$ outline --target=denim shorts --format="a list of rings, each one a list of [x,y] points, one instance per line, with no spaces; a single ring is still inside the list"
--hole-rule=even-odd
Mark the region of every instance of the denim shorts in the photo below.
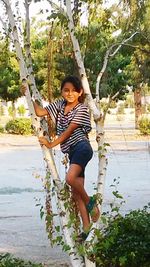
[[[70,164],[76,164],[81,166],[82,168],[82,172],[80,173],[80,177],[84,177],[85,176],[84,172],[87,164],[89,162],[93,155],[93,151],[91,146],[88,140],[82,140],[70,148],[69,156]]]

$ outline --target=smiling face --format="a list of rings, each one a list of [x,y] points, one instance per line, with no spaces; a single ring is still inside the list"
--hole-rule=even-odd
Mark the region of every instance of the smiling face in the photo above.
[[[68,105],[69,103],[76,104],[79,102],[79,97],[82,95],[83,91],[82,89],[77,91],[73,84],[69,82],[66,82],[63,87],[62,90],[61,95],[62,93],[62,97],[67,101]]]

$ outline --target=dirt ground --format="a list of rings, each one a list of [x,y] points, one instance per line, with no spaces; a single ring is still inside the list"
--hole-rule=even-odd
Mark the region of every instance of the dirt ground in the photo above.
[[[139,130],[131,129],[106,129],[105,132],[105,141],[111,144],[113,143],[117,143],[119,142],[124,143],[128,141],[131,142],[138,142],[140,141],[145,142],[149,142],[150,140],[150,136],[145,136],[141,134],[140,134]],[[21,146],[39,146],[38,140],[36,136],[26,136],[10,134],[0,134],[0,147],[6,149],[9,147],[14,146],[18,147]],[[94,147],[96,148],[97,144],[95,140],[96,136],[95,135],[95,131],[93,130],[90,134],[90,140]]]
[[[135,129],[135,121],[134,114],[129,112],[123,115],[109,114],[108,114],[106,118],[105,125],[105,141],[109,143],[114,142],[138,141],[142,141],[149,142],[150,138],[150,136],[145,136],[141,134],[140,135],[140,131]],[[20,136],[8,134],[0,134],[0,145],[2,146],[17,145],[38,145],[38,141],[36,136]],[[95,140],[95,125],[93,121],[92,123],[92,131],[90,134],[90,139],[94,146],[98,145],[97,144]],[[0,119],[0,125],[5,126],[6,122],[10,120],[10,118],[8,117],[1,116]]]

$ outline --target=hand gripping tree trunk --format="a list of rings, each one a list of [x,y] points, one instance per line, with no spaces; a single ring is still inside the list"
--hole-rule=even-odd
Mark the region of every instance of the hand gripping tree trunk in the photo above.
[[[62,192],[63,186],[60,180],[53,157],[52,151],[50,151],[45,147],[43,145],[42,149],[44,157],[45,160],[47,165],[47,169],[52,176],[53,182],[54,183],[57,195],[58,207],[58,212],[60,216],[61,226],[64,237],[65,240],[70,249],[69,254],[72,266],[75,267],[79,266],[80,267],[84,266],[83,259],[79,256],[75,246],[74,242],[71,237],[71,231],[72,230],[68,229],[67,224],[69,219],[68,214],[65,209],[63,200],[62,199]],[[7,15],[8,15],[9,22],[11,26],[14,44],[16,49],[16,52],[20,70],[20,75],[22,82],[27,83],[28,78],[30,83],[31,82],[28,73],[21,47],[18,36],[17,28],[15,22],[13,14],[9,0],[2,0],[5,6]],[[44,124],[42,123],[43,119],[41,120],[42,126],[42,127],[39,125],[39,121],[36,116],[35,113],[30,94],[28,86],[27,87],[26,97],[31,117],[34,128],[37,135],[38,136],[44,132],[47,132],[47,129],[43,128]],[[34,97],[35,95],[38,100],[39,95],[37,91],[33,86],[33,91]]]

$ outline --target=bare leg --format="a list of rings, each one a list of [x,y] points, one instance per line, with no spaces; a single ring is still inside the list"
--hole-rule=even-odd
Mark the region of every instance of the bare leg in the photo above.
[[[80,179],[78,179],[80,174],[82,170],[81,166],[76,164],[71,164],[69,168],[68,172],[66,176],[66,181],[80,196],[86,205],[87,205],[90,199],[90,198],[86,192],[84,188],[83,181]]]
[[[83,225],[83,229],[85,232],[89,230],[90,222],[89,214],[88,213],[84,202],[81,197],[76,190],[73,189],[72,191],[73,197],[76,203],[81,216],[82,221]],[[79,177],[76,179],[80,179],[83,185],[84,185],[84,179],[83,177]]]
[[[72,188],[72,189],[76,195],[76,199],[78,199],[78,204],[81,216],[83,223],[83,227],[85,226],[87,229],[87,223],[89,226],[89,217],[87,221],[86,213],[88,215],[87,211],[86,206],[89,202],[90,198],[86,192],[84,188],[84,181],[82,177],[79,178],[79,176],[82,170],[81,166],[76,164],[71,164],[67,174],[66,177],[66,181]],[[98,220],[100,213],[99,215],[99,211],[98,207],[95,206],[93,209],[93,213],[91,217],[94,223],[95,222]]]

